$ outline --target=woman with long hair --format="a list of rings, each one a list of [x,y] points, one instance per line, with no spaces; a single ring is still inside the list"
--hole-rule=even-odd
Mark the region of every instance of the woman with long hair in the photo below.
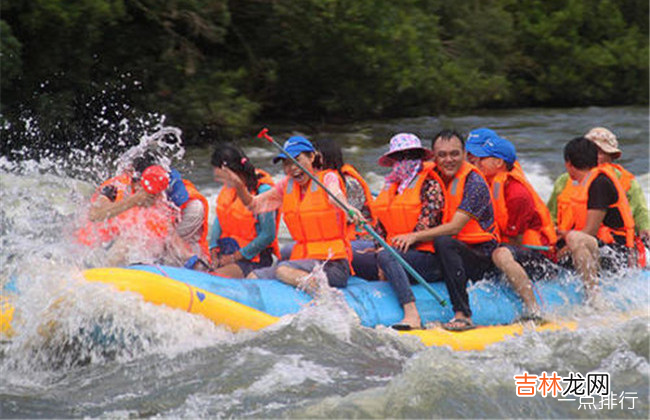
[[[214,273],[218,275],[235,278],[243,278],[256,269],[271,266],[273,262],[273,253],[277,254],[277,211],[267,211],[254,215],[242,202],[234,188],[224,185],[216,201],[216,216],[211,229],[210,248]],[[218,183],[222,178],[224,172],[229,171],[236,176],[248,193],[254,196],[270,190],[274,183],[270,175],[260,169],[256,169],[245,154],[236,145],[224,144],[216,148],[211,159],[215,179]]]

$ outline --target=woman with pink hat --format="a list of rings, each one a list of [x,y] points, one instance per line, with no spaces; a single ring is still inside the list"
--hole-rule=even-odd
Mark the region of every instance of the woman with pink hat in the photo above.
[[[394,237],[431,228],[441,224],[445,205],[445,196],[441,181],[437,174],[432,171],[432,163],[428,161],[432,156],[431,151],[422,147],[420,139],[412,133],[399,133],[390,140],[390,149],[378,161],[379,165],[392,168],[386,176],[384,187],[373,203],[373,213],[378,219],[376,231],[398,250],[404,259],[427,281],[435,281],[441,277],[436,264],[432,242],[417,242],[408,247],[403,247],[392,242]],[[411,290],[409,278],[406,271],[388,251],[379,249],[377,257],[379,267],[385,277],[392,285],[405,312],[404,318],[392,327],[401,330],[408,330],[421,327],[420,315],[408,309],[415,306],[415,299]]]

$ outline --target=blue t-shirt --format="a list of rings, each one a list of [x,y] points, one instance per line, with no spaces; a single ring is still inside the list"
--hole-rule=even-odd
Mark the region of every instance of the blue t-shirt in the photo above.
[[[463,197],[457,210],[461,210],[477,221],[484,230],[488,230],[494,223],[494,210],[491,201],[491,195],[489,187],[479,174],[473,171],[467,176],[464,188]],[[496,239],[470,246],[475,250],[481,252],[486,255],[490,255],[497,245]]]

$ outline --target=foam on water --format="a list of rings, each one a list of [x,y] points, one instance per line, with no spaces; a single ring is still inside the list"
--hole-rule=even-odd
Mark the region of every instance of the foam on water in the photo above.
[[[428,348],[415,354],[405,366],[403,372],[386,385],[341,396],[334,396],[292,411],[289,417],[327,418],[350,417],[383,418],[401,418],[405,417],[426,418],[436,417],[493,418],[524,417],[564,418],[582,417],[585,412],[577,402],[563,402],[551,397],[520,398],[516,396],[514,375],[520,375],[525,371],[535,374],[557,372],[559,376],[567,377],[570,372],[610,372],[612,392],[618,395],[623,391],[636,392],[638,397],[634,411],[590,411],[589,415],[607,418],[631,415],[635,417],[648,410],[647,390],[648,386],[648,315],[617,323],[617,329],[597,322],[592,327],[552,333],[530,333],[490,347],[481,353],[471,352],[458,353],[442,348]]]
[[[107,255],[101,250],[89,252],[72,245],[71,234],[97,183],[115,174],[117,165],[98,140],[94,150],[74,151],[66,159],[44,152],[40,160],[15,161],[0,157],[0,285],[14,280],[21,292],[16,301],[17,335],[0,343],[0,404],[6,417],[96,417],[123,418],[155,416],[165,418],[210,417],[321,417],[325,418],[394,417],[647,417],[650,341],[647,288],[640,290],[624,280],[637,274],[635,270],[604,279],[603,298],[597,307],[584,306],[571,308],[561,317],[579,322],[578,330],[540,333],[530,331],[480,352],[453,352],[446,348],[425,348],[417,338],[402,336],[387,328],[364,329],[336,291],[327,289],[299,312],[262,331],[232,333],[200,317],[143,302],[137,295],[115,292],[106,286],[82,281],[81,271],[89,266],[105,266]],[[537,375],[544,371],[572,372],[606,371],[612,375],[612,389],[639,393],[636,410],[590,412],[547,398],[517,399],[513,376],[526,370]],[[502,129],[522,148],[521,159],[527,175],[544,200],[550,195],[553,180],[562,170],[561,154],[553,136],[564,139],[576,125],[565,111],[546,119],[531,111],[524,113],[524,123],[506,122]],[[363,125],[340,137],[349,161],[359,167],[375,193],[381,189],[386,168],[377,168],[376,159],[386,151],[389,134],[421,125],[425,134],[432,134],[439,119],[424,118],[378,125],[379,136]],[[180,151],[179,132],[171,127],[156,135],[162,124],[135,141],[129,141],[131,124],[124,120],[118,128],[122,150],[142,150],[164,140],[158,151],[173,156]],[[279,180],[284,174],[269,162],[276,152],[272,147],[246,147],[247,154]],[[221,187],[210,181],[196,184],[208,197],[213,218],[215,199]],[[470,116],[453,120],[468,126],[492,125],[494,117]],[[210,165],[199,166],[198,179],[212,180]],[[638,177],[647,197],[649,173]],[[588,128],[593,118],[586,117],[578,126]],[[559,126],[541,130],[547,120]],[[608,302],[623,302],[626,309]]]
[[[104,285],[87,283],[80,273],[85,268],[107,265],[108,252],[101,248],[91,249],[75,244],[73,234],[88,206],[88,198],[94,190],[95,184],[69,176],[70,166],[62,163],[67,159],[45,157],[41,160],[10,161],[4,158],[0,160],[0,215],[2,244],[0,286],[10,285],[21,292],[11,300],[16,309],[13,325],[15,333],[11,340],[2,344],[2,362],[0,366],[6,387],[18,385],[27,378],[33,382],[39,379],[33,375],[24,376],[25,372],[64,370],[80,364],[101,364],[108,360],[126,361],[148,354],[162,354],[170,358],[193,349],[231,341],[232,335],[203,318],[145,303],[138,296],[116,292]],[[183,153],[180,130],[168,126],[145,137],[118,159],[121,168],[146,149],[165,153],[172,158],[182,157]],[[142,262],[143,254],[136,251],[147,248],[136,244],[130,256]],[[96,168],[102,174],[111,164]]]
[[[22,273],[17,285],[21,292],[13,301],[16,311],[12,325],[15,333],[4,349],[5,357],[0,368],[6,375],[8,385],[14,379],[20,380],[22,372],[37,370],[66,369],[76,365],[104,363],[110,360],[118,360],[122,363],[151,353],[160,354],[170,358],[194,349],[232,341],[232,334],[201,317],[144,302],[138,294],[117,293],[108,285],[85,282],[79,268],[50,264],[42,264],[38,269]]]

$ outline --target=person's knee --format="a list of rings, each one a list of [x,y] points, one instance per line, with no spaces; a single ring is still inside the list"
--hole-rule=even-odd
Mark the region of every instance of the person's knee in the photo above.
[[[491,256],[493,262],[497,267],[501,268],[511,263],[515,262],[515,260],[511,250],[506,247],[499,247],[495,249]]]
[[[329,286],[337,288],[343,288],[347,286],[348,280],[348,276],[337,274],[332,274],[327,276]]]
[[[388,251],[384,250],[383,250],[378,253],[377,254],[377,263],[380,268],[384,271],[388,265],[392,264],[394,258]]]
[[[567,246],[568,246],[572,253],[583,248],[587,249],[592,250],[596,249],[598,245],[597,239],[590,235],[580,231],[572,231],[567,234],[566,239]]]
[[[575,231],[572,231],[568,232],[565,238],[566,243],[567,247],[572,250],[576,249],[580,241],[580,232]]]
[[[282,279],[292,276],[294,270],[290,267],[285,265],[279,265],[277,268],[276,273],[275,273],[277,278]]]

